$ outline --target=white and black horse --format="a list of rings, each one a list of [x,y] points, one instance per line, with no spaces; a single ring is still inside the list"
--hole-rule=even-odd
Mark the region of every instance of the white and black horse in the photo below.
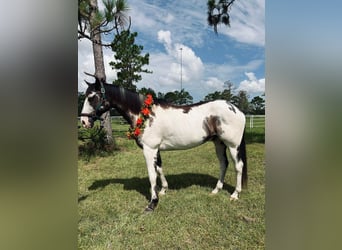
[[[177,106],[169,104],[160,100],[155,100],[151,107],[151,113],[146,120],[143,131],[135,138],[138,145],[143,149],[143,153],[146,161],[151,188],[151,201],[146,209],[148,211],[153,211],[158,204],[157,179],[158,174],[161,180],[162,188],[159,194],[164,194],[169,185],[162,171],[160,151],[169,150],[187,149],[198,146],[208,141],[213,141],[215,146],[216,152],[220,165],[220,175],[215,188],[211,193],[215,194],[223,187],[224,179],[228,165],[228,161],[226,151],[228,147],[236,169],[236,188],[230,198],[232,200],[237,200],[242,187],[247,184],[247,169],[246,150],[244,138],[245,118],[244,114],[236,107],[230,103],[224,100],[219,100],[207,102],[202,102],[185,106]],[[140,116],[141,109],[144,107],[145,96],[127,90],[113,85],[104,83],[96,79],[95,84],[88,84],[88,88],[86,91],[86,98],[82,109],[81,122],[83,127],[88,128],[92,127],[94,122],[94,118],[99,116],[111,108],[115,108],[128,122],[133,129]]]

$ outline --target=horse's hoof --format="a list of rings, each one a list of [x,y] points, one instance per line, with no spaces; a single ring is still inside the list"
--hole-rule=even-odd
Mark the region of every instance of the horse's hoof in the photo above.
[[[234,192],[230,197],[230,201],[237,201],[238,199],[238,193]]]
[[[220,191],[218,189],[216,189],[212,190],[213,191],[209,194],[214,195],[216,194]]]
[[[157,206],[158,205],[158,201],[160,200],[157,199],[153,199],[145,209],[145,212],[153,212]]]
[[[159,195],[165,195],[167,190],[168,189],[162,188],[159,193]]]
[[[155,210],[152,208],[151,208],[149,206],[145,208],[145,213],[151,213]]]

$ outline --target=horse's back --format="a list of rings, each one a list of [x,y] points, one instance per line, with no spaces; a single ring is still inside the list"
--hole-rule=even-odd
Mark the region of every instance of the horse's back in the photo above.
[[[201,144],[214,136],[218,136],[226,143],[234,146],[240,144],[245,124],[245,118],[243,113],[235,106],[224,100],[217,100],[210,102],[181,107],[169,107],[165,108],[160,106],[154,109],[154,119],[146,126],[143,140],[150,145],[159,145],[162,150],[181,149],[190,148]]]
[[[219,138],[233,145],[239,145],[241,141],[244,131],[246,119],[244,113],[241,111],[234,105],[224,100],[217,100],[212,102],[212,106],[213,114],[217,115],[218,119],[219,119],[217,123],[220,128],[221,133],[218,134]]]

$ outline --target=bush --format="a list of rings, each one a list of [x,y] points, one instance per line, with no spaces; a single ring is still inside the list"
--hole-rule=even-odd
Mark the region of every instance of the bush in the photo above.
[[[79,156],[83,157],[87,160],[89,160],[91,156],[99,155],[101,156],[114,151],[116,148],[114,143],[109,145],[106,141],[106,131],[101,128],[103,127],[98,126],[94,126],[94,127],[90,129],[86,129],[80,128],[78,130],[78,136],[79,144],[78,148],[79,152]]]

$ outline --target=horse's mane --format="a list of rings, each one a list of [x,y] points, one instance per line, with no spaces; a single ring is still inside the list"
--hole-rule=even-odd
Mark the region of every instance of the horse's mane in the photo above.
[[[145,96],[136,92],[111,84],[106,84],[106,95],[110,96],[118,104],[120,104],[118,108],[117,104],[113,106],[119,111],[126,111],[128,108],[132,113],[138,114],[141,110]],[[184,113],[188,113],[192,108],[203,104],[209,101],[202,101],[197,103],[185,105],[177,105],[172,103],[165,99],[159,98],[154,98],[154,103],[164,108],[184,109],[183,110]]]
[[[115,100],[116,104],[118,104],[119,105],[121,109],[128,109],[134,113],[138,114],[140,112],[143,102],[144,96],[140,94],[133,91],[128,90],[122,87],[116,86],[112,84],[105,84],[106,88],[106,95],[110,96],[112,100]]]

